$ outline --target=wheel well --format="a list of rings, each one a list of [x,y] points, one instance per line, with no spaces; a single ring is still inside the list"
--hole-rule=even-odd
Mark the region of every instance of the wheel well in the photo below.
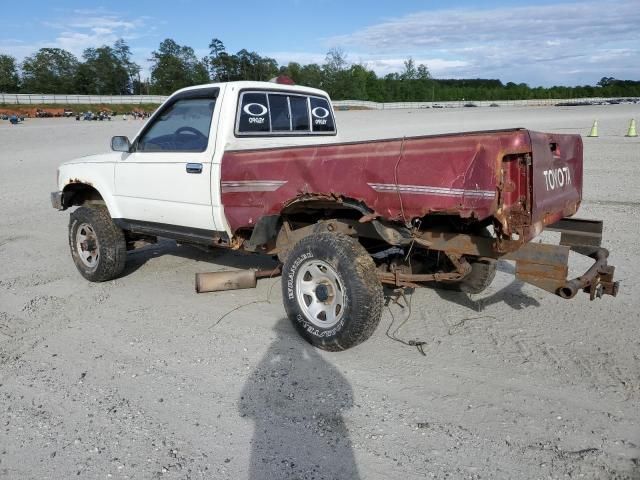
[[[311,223],[323,219],[337,218],[358,220],[365,215],[371,214],[373,211],[362,202],[352,199],[337,197],[312,196],[308,198],[302,197],[291,202],[284,207],[281,213],[282,217],[294,221],[307,222]]]
[[[288,228],[299,229],[315,224],[320,221],[332,219],[336,219],[356,221],[372,211],[361,202],[340,198],[311,195],[297,198],[287,204],[279,214],[265,216],[260,218],[251,232],[249,240],[244,248],[253,251],[275,241],[283,227],[286,223]]]
[[[66,208],[73,206],[80,206],[88,203],[101,204],[105,204],[104,199],[97,189],[90,185],[82,183],[71,183],[64,187],[63,192],[63,206]]]
[[[412,228],[395,221],[389,220],[380,217],[364,203],[357,200],[339,197],[309,195],[295,199],[284,207],[280,214],[262,217],[256,224],[245,247],[251,251],[273,248],[275,240],[275,251],[286,250],[294,243],[306,235],[320,232],[325,228],[334,231],[357,236],[367,248],[383,243],[392,246],[404,246],[413,244]],[[480,222],[449,215],[431,214],[423,218],[415,227],[424,231],[431,230],[462,233],[473,233],[491,224],[491,219]]]

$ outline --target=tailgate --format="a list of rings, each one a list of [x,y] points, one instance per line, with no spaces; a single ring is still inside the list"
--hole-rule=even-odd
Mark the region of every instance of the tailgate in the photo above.
[[[582,198],[583,172],[583,146],[580,135],[557,134],[530,132],[532,151],[532,199],[531,210],[534,229],[539,232],[546,226],[576,213]]]

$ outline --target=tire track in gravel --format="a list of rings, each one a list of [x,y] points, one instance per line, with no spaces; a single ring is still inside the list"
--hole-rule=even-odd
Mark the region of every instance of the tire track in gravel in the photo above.
[[[0,239],[0,248],[1,248],[10,243],[14,242],[18,240],[22,240],[28,238],[30,238],[26,235],[14,235],[16,236],[12,236],[1,238]]]

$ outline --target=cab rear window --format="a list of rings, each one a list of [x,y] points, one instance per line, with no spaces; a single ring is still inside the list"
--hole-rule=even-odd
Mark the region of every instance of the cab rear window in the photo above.
[[[335,125],[330,105],[327,99],[321,97],[283,92],[256,92],[246,91],[241,93],[238,108],[236,124],[236,136],[267,135],[318,135],[335,134]]]

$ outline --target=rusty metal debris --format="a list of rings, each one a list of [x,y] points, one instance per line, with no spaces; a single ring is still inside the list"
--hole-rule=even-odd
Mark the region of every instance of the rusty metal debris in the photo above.
[[[602,235],[602,221],[565,218],[548,226],[548,230],[556,231],[561,233],[560,245],[528,242],[523,245],[518,241],[503,240],[498,247],[498,239],[457,233],[430,231],[414,233],[413,239],[416,245],[429,250],[440,251],[447,254],[457,271],[449,273],[415,274],[400,271],[378,273],[381,282],[400,286],[416,287],[418,283],[447,280],[458,280],[464,277],[462,270],[456,263],[457,258],[464,260],[464,256],[483,257],[515,261],[516,265],[516,277],[525,282],[566,299],[571,299],[581,290],[589,293],[591,300],[606,295],[616,296],[620,285],[613,280],[615,268],[607,265],[608,251],[600,246]],[[569,256],[570,251],[592,258],[595,262],[584,274],[574,279],[567,279]]]
[[[566,284],[559,290],[558,295],[568,299],[573,298],[580,289],[590,294],[590,299],[600,298],[604,295],[616,296],[619,288],[619,282],[613,281],[615,267],[607,265],[607,261],[609,253],[605,248],[598,248],[588,253],[578,252],[586,255],[595,260],[594,264],[581,276],[566,282]],[[572,249],[578,250],[579,246]]]
[[[420,283],[446,281],[457,281],[462,279],[471,272],[471,265],[462,257],[450,254],[446,254],[449,259],[454,266],[455,271],[451,272],[439,272],[427,274],[417,274],[410,272],[405,272],[400,269],[396,269],[390,272],[378,272],[378,277],[381,282],[398,287],[405,287],[414,288],[421,287]]]

